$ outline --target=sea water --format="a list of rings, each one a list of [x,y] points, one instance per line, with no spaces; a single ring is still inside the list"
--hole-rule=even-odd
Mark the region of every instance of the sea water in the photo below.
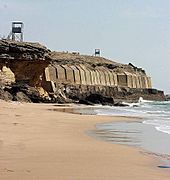
[[[157,131],[162,131],[160,132],[166,133],[170,135],[170,101],[152,101],[142,100],[140,97],[140,102],[136,103],[124,103],[128,105],[127,107],[121,107],[107,106],[95,110],[96,114],[101,115],[111,115],[124,116],[141,117],[144,119],[143,122],[144,124],[153,125]]]
[[[129,106],[124,107],[104,106],[97,106],[91,109],[91,114],[115,116],[122,116],[120,117],[126,116],[133,117],[131,121],[127,121],[125,117],[125,121],[117,122],[101,123],[96,125],[96,130],[90,132],[90,134],[96,138],[114,143],[122,144],[126,145],[130,145],[142,148],[147,151],[160,156],[170,159],[170,105],[170,101],[147,101],[140,98],[139,103],[135,103],[125,104]],[[143,118],[140,120],[138,120],[138,117]]]

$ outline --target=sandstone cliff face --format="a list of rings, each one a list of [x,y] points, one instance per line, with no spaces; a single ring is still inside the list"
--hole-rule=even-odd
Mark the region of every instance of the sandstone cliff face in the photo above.
[[[139,91],[144,94],[144,89],[149,95],[149,91],[152,87],[151,82],[151,78],[146,75],[145,71],[130,64],[128,65],[121,64],[101,57],[97,57],[81,55],[76,53],[52,52],[45,47],[37,43],[15,42],[11,41],[1,40],[0,43],[0,83],[7,85],[17,83],[26,84],[37,89],[40,96],[45,98],[52,102],[61,101],[67,102],[68,98],[76,101],[81,99],[79,98],[84,98],[90,94],[94,94],[96,93],[110,97],[122,98],[126,98],[126,96],[131,89]]]
[[[44,73],[44,68],[48,66],[49,62],[50,59],[48,55],[49,51],[47,48],[37,43],[26,43],[1,40],[0,43],[0,67],[1,77],[3,76],[7,78],[2,78],[0,80],[6,82],[7,79],[9,79],[8,81],[9,83],[11,78],[11,82],[18,81],[22,81],[26,82],[32,86],[36,86],[36,85],[39,81],[40,76]],[[11,71],[14,75],[14,77],[13,77],[8,73],[9,76],[7,77],[7,73],[5,73],[4,68],[7,68],[11,70]]]

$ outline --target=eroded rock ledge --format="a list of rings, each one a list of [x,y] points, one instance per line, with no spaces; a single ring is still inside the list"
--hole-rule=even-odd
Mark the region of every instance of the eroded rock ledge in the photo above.
[[[8,100],[24,101],[29,102],[51,102],[55,103],[57,102],[61,103],[70,102],[89,102],[88,98],[94,99],[94,103],[96,103],[95,97],[100,97],[99,103],[104,104],[115,104],[120,101],[137,101],[142,95],[145,99],[160,100],[165,100],[164,92],[153,89],[152,88],[151,78],[146,73],[143,69],[137,67],[130,63],[127,65],[119,63],[100,57],[81,55],[79,53],[57,52],[52,52],[44,46],[40,45],[39,43],[17,42],[2,40],[0,40],[0,98]],[[93,103],[92,99],[90,103]]]

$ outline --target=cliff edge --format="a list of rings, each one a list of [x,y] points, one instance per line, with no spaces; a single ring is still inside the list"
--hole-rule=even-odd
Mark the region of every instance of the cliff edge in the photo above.
[[[22,100],[22,96],[28,102],[63,102],[61,103],[70,102],[87,102],[88,97],[99,97],[103,98],[103,97],[114,104],[115,100],[131,100],[136,101],[141,95],[146,99],[162,100],[165,99],[163,92],[153,89],[151,79],[143,69],[136,67],[130,63],[128,65],[109,60],[105,58],[101,57],[82,55],[78,53],[58,52],[52,52],[47,48],[39,43],[19,42],[0,40],[0,98],[4,99],[4,94],[6,93],[6,99],[15,100]],[[111,98],[111,101],[106,98]]]

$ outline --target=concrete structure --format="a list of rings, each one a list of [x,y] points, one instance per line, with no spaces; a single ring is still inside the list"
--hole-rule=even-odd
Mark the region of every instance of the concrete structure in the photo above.
[[[132,96],[134,92],[148,92],[155,93],[152,89],[151,78],[147,76],[143,70],[132,65],[124,65],[119,63],[113,62],[104,58],[95,56],[89,56],[76,54],[56,52],[52,52],[47,48],[36,43],[21,42],[1,40],[0,43],[0,81],[4,81],[4,79],[11,82],[16,82],[20,84],[24,83],[36,88],[39,89],[41,94],[48,94],[50,98],[53,97],[52,100],[59,97],[59,90],[63,94],[67,94],[69,98],[73,94],[73,99],[77,100],[76,97],[81,97],[81,94],[87,95],[100,92],[101,95],[114,96],[120,96],[122,92],[123,98],[126,91],[128,96],[131,87]],[[72,91],[72,94],[67,93]],[[136,91],[133,89],[137,89]]]
[[[135,74],[132,74],[132,88],[137,88],[137,81],[136,83],[137,79],[137,78]]]
[[[72,84],[73,83],[74,85],[74,78],[75,80],[74,75],[72,68],[68,67],[70,66],[65,65],[61,65],[61,68],[62,66],[65,70],[66,75],[65,73],[66,77],[66,82]]]
[[[81,67],[76,65],[75,67],[79,70],[80,78],[80,84],[84,85],[88,84],[86,82],[86,77],[85,72]]]
[[[83,65],[81,64],[79,65],[80,67],[84,72],[86,81],[86,85],[92,85],[91,75],[90,71]]]
[[[124,87],[128,87],[127,81],[127,77],[125,73],[117,73],[118,85],[119,86]]]
[[[70,67],[73,71],[74,79],[74,83],[77,84],[81,84],[81,79],[80,72],[77,68],[76,66],[70,66]]]
[[[152,84],[151,77],[148,77],[148,88],[152,88]]]
[[[103,69],[103,71],[105,75],[106,82],[106,86],[111,86],[110,80],[110,76],[108,71],[105,69]]]
[[[107,83],[106,82],[105,74],[100,68],[98,71],[99,73],[101,85],[106,86]]]
[[[64,68],[62,66],[58,65],[54,65],[54,66],[56,69],[57,79],[57,83],[62,83],[66,81],[66,72]]]
[[[133,88],[133,81],[132,74],[128,72],[124,72],[125,76],[126,74],[127,87],[132,88]]]
[[[115,86],[115,81],[113,73],[110,71],[108,71],[108,73],[110,81],[110,86]]]
[[[99,67],[99,68],[93,70],[88,68],[84,65],[82,64],[78,64],[80,65],[49,65],[45,70],[45,81],[48,81],[48,87],[53,85],[49,85],[49,80],[57,86],[57,83],[66,84],[80,85],[84,85],[91,86],[89,85],[98,86],[96,87],[100,86],[117,87],[115,86],[123,87],[136,88],[140,88],[144,89],[151,88],[151,81],[150,77],[149,77],[142,75],[131,73],[126,71],[122,73],[117,73],[113,71],[107,69],[103,67]],[[50,90],[54,88],[54,84],[53,87],[50,87]]]
[[[96,80],[97,85],[100,85],[101,83],[100,75],[98,70],[95,70]]]

